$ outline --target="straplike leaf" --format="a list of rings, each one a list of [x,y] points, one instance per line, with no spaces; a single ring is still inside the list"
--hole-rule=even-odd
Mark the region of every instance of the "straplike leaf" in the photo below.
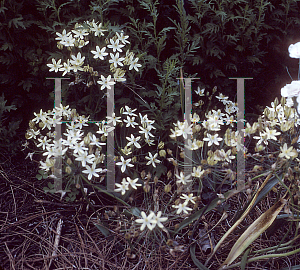
[[[219,241],[215,247],[212,253],[207,260],[205,264],[206,265],[207,265],[209,261],[213,256],[216,252],[217,250],[224,241],[228,236],[244,219],[248,214],[257,200],[257,198],[270,179],[272,175],[272,173],[270,173],[265,180],[251,201],[247,208],[242,215],[235,223],[223,236]]]
[[[282,198],[258,218],[255,222],[251,224],[248,228],[240,237],[232,248],[227,258],[220,268],[221,269],[229,265],[252,243],[271,225],[287,201],[287,200]]]

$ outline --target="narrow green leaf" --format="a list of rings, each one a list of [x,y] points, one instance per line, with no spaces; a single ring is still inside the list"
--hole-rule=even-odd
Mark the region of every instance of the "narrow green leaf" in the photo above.
[[[195,252],[195,248],[196,244],[192,244],[190,248],[190,254],[192,259],[194,263],[198,268],[198,269],[203,270],[210,270],[202,264],[196,257]]]
[[[242,258],[241,263],[241,270],[245,270],[246,265],[249,252],[250,252],[250,248],[248,248],[245,252]]]
[[[102,234],[106,237],[110,234],[107,228],[106,228],[100,223],[94,223],[94,224],[97,228],[98,229],[99,229]]]

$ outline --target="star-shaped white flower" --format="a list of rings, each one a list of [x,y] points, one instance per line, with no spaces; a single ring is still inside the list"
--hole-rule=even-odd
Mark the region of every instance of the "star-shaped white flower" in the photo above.
[[[157,153],[153,156],[149,151],[148,153],[149,157],[144,157],[148,160],[150,160],[145,164],[148,165],[152,164],[153,167],[156,167],[156,164],[154,163],[160,163],[160,160],[158,160],[155,158],[159,155]]]
[[[280,152],[279,157],[288,159],[297,157],[298,155],[297,151],[294,148],[293,150],[293,146],[292,146],[288,148],[286,143],[284,143],[283,147],[280,147],[281,153]]]
[[[50,67],[50,71],[49,69],[50,73],[52,71],[58,72],[59,70],[63,65],[61,65],[61,59],[57,60],[59,61],[57,63],[56,61],[53,57],[52,60],[52,64],[47,64],[48,67]]]
[[[193,209],[189,207],[187,207],[187,202],[183,202],[185,203],[180,203],[177,205],[172,205],[173,208],[177,208],[177,210],[176,214],[180,214],[181,212],[185,212],[183,213],[188,214],[188,211],[190,211]]]
[[[144,230],[146,226],[150,229],[148,230],[153,230],[156,225],[156,221],[154,220],[154,216],[155,216],[154,212],[152,212],[147,216],[145,212],[143,211],[141,212],[142,218],[143,219],[137,219],[134,221],[138,223],[142,223],[142,224],[140,228],[141,232],[142,231]]]
[[[113,191],[117,192],[121,192],[121,195],[124,195],[125,194],[128,189],[129,191],[129,183],[125,180],[127,179],[123,178],[121,184],[115,183],[115,185],[119,188],[117,188]]]
[[[186,185],[187,183],[193,181],[190,179],[191,175],[184,176],[184,173],[182,172],[180,172],[180,175],[174,175],[179,179],[175,182],[178,184],[183,183],[181,184]]]
[[[125,58],[119,56],[119,55],[118,51],[115,55],[112,53],[110,53],[111,60],[110,58],[109,63],[113,63],[115,68],[116,67],[119,65],[119,66],[123,66],[123,63],[122,62]]]
[[[93,50],[90,52],[94,54],[93,58],[97,59],[98,58],[102,60],[104,60],[104,56],[106,56],[109,54],[105,52],[106,47],[103,47],[100,51],[100,47],[98,46],[96,46],[96,51]]]
[[[110,43],[112,44],[108,45],[107,46],[107,47],[113,49],[113,52],[120,51],[118,52],[122,52],[122,49],[120,49],[126,45],[120,44],[119,45],[119,40],[118,38],[115,42],[113,39],[110,39]]]
[[[85,166],[86,170],[84,170],[81,172],[88,174],[88,180],[92,180],[91,179],[93,176],[98,177],[99,177],[99,176],[97,172],[102,172],[106,171],[100,168],[96,168],[96,164],[94,162],[92,165],[92,167],[91,167],[88,165]]]
[[[135,166],[131,164],[130,165],[131,158],[127,159],[126,161],[122,155],[121,157],[121,162],[117,162],[116,165],[121,166],[121,172],[124,173],[126,169],[126,166],[131,167]]]
[[[130,137],[126,137],[126,139],[130,142],[128,142],[127,146],[129,146],[133,144],[136,148],[141,148],[141,145],[137,142],[140,140],[140,136],[139,136],[135,138],[132,133],[131,135],[131,139]]]
[[[101,81],[97,81],[97,83],[101,85],[101,90],[105,89],[103,88],[111,89],[111,85],[113,85],[116,83],[111,79],[111,75],[109,75],[106,79],[102,74],[101,77]]]
[[[213,135],[209,134],[207,134],[207,138],[202,139],[205,141],[208,141],[208,146],[211,146],[212,144],[219,145],[219,141],[222,141],[222,138],[218,138],[218,134]]]
[[[138,186],[142,186],[142,184],[138,184],[137,182],[139,179],[138,178],[134,179],[132,179],[129,177],[126,178],[126,179],[128,183],[133,189],[137,189]]]

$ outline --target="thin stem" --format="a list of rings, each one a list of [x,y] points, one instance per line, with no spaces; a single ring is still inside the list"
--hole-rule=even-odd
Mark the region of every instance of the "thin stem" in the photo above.
[[[300,59],[299,57],[299,61],[298,74],[298,80],[300,80]]]

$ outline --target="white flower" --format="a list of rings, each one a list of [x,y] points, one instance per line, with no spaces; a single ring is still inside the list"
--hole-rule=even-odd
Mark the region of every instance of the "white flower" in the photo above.
[[[109,48],[112,48],[113,50],[113,52],[120,51],[118,52],[122,52],[122,49],[120,49],[126,45],[120,44],[119,45],[119,40],[118,38],[115,42],[113,39],[110,39],[110,43],[112,44],[106,46]]]
[[[181,135],[185,138],[183,139],[187,139],[187,135],[190,134],[192,134],[192,125],[189,126],[187,121],[182,122],[178,121],[177,124],[179,130],[178,133],[179,135],[176,136],[181,136]]]
[[[85,167],[86,167],[86,163],[89,162],[87,163],[93,164],[94,156],[93,154],[90,155],[89,156],[87,151],[83,151],[85,152],[79,152],[76,158],[75,159],[75,160],[80,161],[82,162],[82,166]],[[76,155],[75,153],[74,155]]]
[[[48,144],[48,142],[52,141],[50,140],[51,139],[47,140],[47,136],[44,136],[41,140],[40,138],[36,139],[41,143],[36,145],[38,146],[36,147],[42,147],[43,149],[44,151],[45,149]]]
[[[292,81],[291,83],[286,85],[282,88],[281,89],[281,95],[284,97],[294,97],[299,95],[300,91],[300,81]]]
[[[180,203],[177,205],[172,205],[173,208],[177,208],[177,210],[176,214],[180,214],[181,212],[185,212],[183,213],[188,214],[188,211],[190,211],[193,209],[189,207],[187,207],[187,202],[185,201],[184,203]]]
[[[141,148],[141,145],[137,142],[140,140],[140,136],[139,136],[135,138],[132,133],[131,135],[131,139],[130,137],[126,137],[127,140],[129,140],[129,143],[126,145],[128,146],[132,145],[133,143],[136,148]]]
[[[98,177],[100,176],[96,173],[98,172],[102,172],[106,171],[100,168],[96,168],[96,164],[94,162],[91,168],[89,165],[87,165],[85,166],[86,170],[84,170],[81,172],[88,174],[88,180],[91,180],[92,176]]]
[[[154,221],[154,225],[155,223],[158,227],[162,228],[164,227],[162,223],[160,222],[164,222],[167,221],[168,218],[166,217],[161,217],[162,212],[160,210],[157,214],[156,216],[154,213],[154,216],[152,220]],[[151,212],[153,213],[152,210]]]
[[[59,68],[59,71],[63,71],[63,72],[62,76],[66,75],[65,74],[70,72],[72,68],[70,65],[70,62],[68,58],[67,63],[65,62],[63,63],[63,67]]]
[[[122,113],[124,114],[128,114],[130,116],[137,116],[134,112],[138,109],[132,109],[126,105],[125,106],[126,111]]]
[[[108,55],[109,54],[105,52],[106,47],[103,47],[100,51],[100,47],[98,46],[96,46],[96,51],[91,50],[93,51],[90,52],[94,54],[93,58],[97,59],[98,58],[102,60],[104,60],[104,56]]]
[[[208,146],[211,146],[213,144],[219,145],[219,141],[222,141],[222,138],[218,138],[218,134],[213,135],[209,134],[207,134],[207,138],[202,139],[205,141],[208,141]]]
[[[153,157],[152,155],[149,151],[148,155],[149,153],[149,157],[144,157],[148,160],[150,160],[145,164],[148,165],[152,164],[153,167],[156,167],[156,164],[154,163],[160,163],[160,161],[155,158],[159,155],[156,153]]]
[[[102,28],[102,23],[99,23],[99,25],[96,24],[98,23],[92,22],[92,26],[94,26],[89,29],[92,31],[94,31],[94,35],[97,36],[104,36],[103,32],[106,31],[108,31]]]
[[[58,72],[59,70],[63,65],[59,64],[61,63],[61,59],[57,60],[59,61],[57,63],[56,61],[53,57],[52,59],[52,64],[47,64],[48,67],[50,67],[50,71],[49,69],[50,73],[52,71]]]
[[[136,59],[130,62],[129,70],[132,70],[133,68],[137,71],[139,70],[137,69],[143,65],[139,64],[138,63],[139,58],[136,58]]]
[[[111,85],[113,85],[116,83],[112,80],[114,79],[111,79],[111,75],[109,75],[106,79],[102,74],[101,76],[101,81],[97,81],[97,83],[101,85],[101,90],[102,90],[106,87],[107,89],[111,89]]]
[[[107,124],[112,123],[113,123],[113,127],[114,125],[115,127],[117,122],[122,122],[122,121],[118,119],[122,118],[120,117],[115,116],[115,114],[113,111],[112,116],[107,116],[107,121],[108,119]]]
[[[270,130],[267,126],[266,129],[264,136],[265,135],[266,135],[266,139],[268,140],[270,139],[277,140],[276,136],[280,135],[282,133],[275,131],[277,130],[271,129]]]
[[[121,184],[115,183],[115,185],[119,188],[117,188],[113,191],[117,192],[121,192],[121,195],[124,195],[125,194],[128,189],[129,191],[129,183],[125,180],[127,179],[123,178]]]
[[[70,60],[70,63],[75,66],[78,67],[76,66],[80,66],[84,63],[85,57],[86,56],[81,57],[81,53],[79,51],[77,55],[78,56],[72,55],[71,54],[71,58],[74,60]]]
[[[57,32],[56,31],[56,35],[57,35],[59,36],[54,39],[56,40],[63,41],[67,39],[71,34],[71,32],[66,33],[66,32],[65,28],[62,33],[63,34],[61,34]]]
[[[204,96],[204,94],[205,88],[200,90],[200,89],[199,85],[196,91],[195,89],[195,93],[199,95],[200,96]]]
[[[126,179],[128,183],[133,189],[137,189],[138,186],[142,186],[142,184],[135,183],[139,180],[138,178],[134,179],[132,179],[129,177],[126,178]]]
[[[299,42],[295,44],[291,44],[288,49],[289,52],[289,56],[292,58],[300,58],[300,42]]]
[[[126,119],[122,120],[126,123],[126,127],[132,126],[131,127],[135,128],[135,125],[139,125],[135,122],[134,123],[135,117],[132,117],[132,118],[128,116],[127,117],[127,121]]]
[[[196,203],[195,200],[197,197],[193,197],[193,193],[188,194],[190,195],[182,194],[180,197],[180,198],[185,200],[185,203],[192,202],[194,204]]]
[[[148,230],[153,230],[156,225],[156,220],[154,220],[154,216],[155,216],[154,212],[152,212],[147,216],[145,212],[143,211],[141,212],[142,218],[143,219],[138,219],[134,221],[138,223],[142,223],[142,224],[140,228],[141,232],[142,231],[144,230],[146,226],[150,229]]]
[[[114,55],[113,53],[110,53],[111,60],[110,58],[109,63],[113,63],[115,68],[116,67],[119,65],[119,66],[123,66],[123,65],[122,61],[126,58],[121,57],[121,59],[118,52]]]
[[[185,185],[186,184],[188,184],[186,183],[193,181],[190,179],[188,179],[192,176],[190,175],[184,176],[183,172],[180,172],[180,177],[179,175],[175,175],[179,180],[176,181],[177,184],[180,184],[181,183]]]
[[[194,167],[193,169],[193,173],[191,175],[194,177],[200,178],[205,172],[205,170],[202,170],[201,166],[196,167],[198,168]]]
[[[292,146],[288,148],[287,149],[287,145],[288,144],[284,143],[283,147],[280,147],[281,153],[280,152],[279,157],[288,159],[297,157],[298,154],[294,148],[293,150],[293,146]]]
[[[122,157],[124,156],[121,156],[121,162],[116,163],[116,165],[122,166],[121,168],[121,172],[124,173],[126,169],[126,166],[132,167],[135,165],[130,164],[131,158],[130,158],[126,160]]]
[[[124,44],[129,43],[131,42],[127,41],[127,38],[130,36],[126,35],[125,37],[123,32],[119,33],[117,32],[116,34],[118,38],[118,40],[122,42]]]

